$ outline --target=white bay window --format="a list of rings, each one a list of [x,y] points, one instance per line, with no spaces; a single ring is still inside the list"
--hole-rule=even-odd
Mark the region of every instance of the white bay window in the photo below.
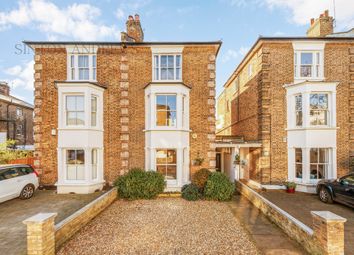
[[[102,189],[104,183],[103,176],[103,131],[103,99],[104,88],[97,84],[88,82],[62,81],[64,82],[57,82],[58,94],[58,177],[57,183],[58,193],[91,193]],[[52,132],[53,136],[56,133]]]

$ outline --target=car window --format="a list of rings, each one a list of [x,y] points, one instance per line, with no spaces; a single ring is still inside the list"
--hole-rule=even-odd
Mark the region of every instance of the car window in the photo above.
[[[347,185],[351,185],[354,186],[354,175],[350,175],[342,179],[343,183]]]
[[[2,174],[3,179],[9,179],[17,177],[23,175],[18,169],[19,168],[11,168],[4,170],[4,172]]]
[[[18,168],[20,172],[24,175],[31,174],[29,173],[33,173],[33,169],[30,167],[21,167],[19,168]]]

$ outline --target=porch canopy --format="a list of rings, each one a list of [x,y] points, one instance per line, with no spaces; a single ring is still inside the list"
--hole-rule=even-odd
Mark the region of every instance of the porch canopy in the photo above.
[[[215,143],[216,148],[248,148],[252,147],[257,148],[261,147],[261,142],[257,141],[245,141],[244,138],[239,136],[224,135],[222,136],[216,136]]]

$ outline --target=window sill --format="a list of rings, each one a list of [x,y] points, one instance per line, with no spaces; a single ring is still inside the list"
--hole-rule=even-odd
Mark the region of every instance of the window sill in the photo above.
[[[70,126],[68,127],[61,127],[57,129],[58,131],[61,130],[76,130],[80,131],[84,130],[91,131],[96,131],[103,132],[104,130],[103,128],[99,128],[95,127],[94,128],[83,126]]]
[[[324,126],[309,126],[307,127],[299,127],[287,128],[284,130],[289,131],[294,131],[311,130],[335,130],[339,129],[338,127]]]
[[[325,77],[294,77],[294,80],[299,81],[324,81],[325,79]]]
[[[153,128],[149,129],[144,129],[143,132],[159,131],[175,131],[188,132],[192,132],[192,130],[183,128],[177,129],[179,128],[172,128],[174,129],[168,128]]]
[[[178,83],[178,82],[182,83],[183,82],[181,78],[180,80],[152,80],[152,82],[159,83]]]

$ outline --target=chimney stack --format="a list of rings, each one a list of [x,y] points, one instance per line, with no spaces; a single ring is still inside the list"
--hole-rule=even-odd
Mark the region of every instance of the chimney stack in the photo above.
[[[121,32],[121,41],[124,42],[143,42],[144,36],[140,21],[140,18],[138,14],[135,14],[135,16],[129,15],[128,19],[126,22],[126,32]]]
[[[334,21],[333,17],[329,16],[329,11],[325,9],[324,13],[320,14],[319,18],[315,19],[311,17],[310,23],[310,27],[307,31],[307,36],[310,37],[324,37],[333,33],[333,21]]]
[[[7,82],[1,81],[0,82],[0,94],[7,96],[11,95],[10,94],[10,88]]]

